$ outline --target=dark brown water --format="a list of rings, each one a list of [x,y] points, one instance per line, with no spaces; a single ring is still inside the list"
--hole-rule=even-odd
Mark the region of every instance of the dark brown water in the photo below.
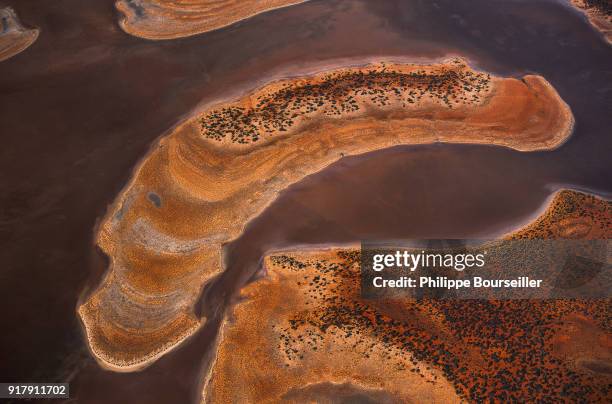
[[[612,50],[580,14],[554,1],[430,0],[416,1],[315,1],[261,15],[215,32],[175,41],[153,42],[132,37],[119,30],[111,0],[0,0],[0,6],[12,5],[24,24],[42,28],[39,40],[22,54],[0,64],[0,263],[0,304],[3,324],[0,336],[0,381],[71,381],[72,396],[79,402],[185,402],[198,397],[200,375],[209,358],[225,302],[255,272],[264,250],[295,244],[355,241],[363,238],[461,236],[495,234],[532,216],[558,186],[567,185],[609,196],[612,191],[611,157]],[[140,373],[118,374],[101,370],[87,352],[75,310],[80,294],[95,283],[106,264],[92,246],[94,225],[129,178],[131,169],[153,141],[197,105],[260,83],[280,72],[341,57],[404,56],[440,57],[450,52],[468,56],[477,67],[508,76],[536,72],[551,82],[571,107],[576,117],[576,134],[561,148],[552,152],[522,153],[496,147],[439,145],[397,148],[345,159],[289,188],[271,207],[251,223],[243,236],[227,247],[228,269],[202,298],[212,320],[188,342]]]

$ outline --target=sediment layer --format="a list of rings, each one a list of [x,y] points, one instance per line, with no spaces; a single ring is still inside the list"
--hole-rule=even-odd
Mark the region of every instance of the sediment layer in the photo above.
[[[570,3],[575,7],[584,12],[592,25],[601,32],[609,43],[612,43],[612,3],[608,0],[570,0]]]
[[[209,375],[203,398],[204,402],[327,402],[338,394],[334,386],[342,386],[357,397],[367,397],[373,402],[500,402],[571,401],[604,402],[610,393],[612,329],[610,325],[609,300],[423,300],[404,299],[391,301],[362,299],[360,293],[359,248],[331,248],[324,250],[296,250],[273,254],[265,258],[265,277],[243,288],[244,300],[235,307],[231,319],[225,323],[216,361]],[[557,194],[544,214],[530,225],[508,236],[512,239],[551,238],[606,239],[612,237],[612,202],[574,191],[562,191]]]
[[[181,38],[217,29],[267,11],[300,3],[307,0],[148,0],[120,0],[116,2],[116,7],[123,15],[120,21],[120,25],[124,31],[132,35],[149,39],[157,40]]]
[[[39,29],[27,29],[21,24],[16,14],[12,8],[7,7],[0,10],[0,62],[10,58],[23,51],[35,42],[39,34]]]
[[[221,250],[223,244],[238,237],[247,223],[273,201],[281,190],[310,174],[320,171],[342,157],[400,145],[439,142],[456,142],[500,145],[526,151],[554,148],[571,134],[573,119],[570,110],[553,89],[542,77],[530,75],[520,79],[496,77],[470,69],[462,60],[455,59],[446,63],[428,65],[382,64],[335,70],[303,78],[275,82],[232,102],[216,105],[180,125],[153,148],[136,170],[131,181],[118,197],[98,228],[97,245],[109,256],[111,264],[103,284],[78,308],[92,352],[103,365],[116,370],[133,370],[146,365],[191,334],[201,323],[193,314],[193,305],[204,283],[223,269]]]

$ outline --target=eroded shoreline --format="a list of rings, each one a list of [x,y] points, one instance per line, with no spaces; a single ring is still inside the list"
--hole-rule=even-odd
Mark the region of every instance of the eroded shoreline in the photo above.
[[[600,31],[609,44],[612,44],[612,6],[609,2],[593,0],[569,0],[570,4],[577,9],[585,14],[590,23],[599,31]]]
[[[144,367],[179,343],[198,328],[201,321],[194,317],[192,308],[203,284],[222,269],[221,244],[239,236],[247,223],[273,201],[281,190],[309,174],[317,172],[345,155],[359,154],[396,145],[441,142],[497,144],[525,151],[551,149],[564,142],[571,133],[573,122],[571,111],[546,81],[539,76],[526,76],[521,80],[500,78],[472,70],[461,60],[455,59],[444,64],[422,65],[381,64],[359,68],[339,69],[311,77],[275,82],[235,102],[220,104],[179,126],[159,143],[142,162],[100,226],[96,242],[110,258],[111,266],[101,286],[78,310],[84,325],[91,350],[101,364],[114,370],[130,371]]]
[[[394,399],[439,402],[479,401],[494,394],[500,400],[506,393],[515,399],[563,397],[586,398],[596,401],[606,397],[606,374],[593,372],[584,363],[606,364],[612,359],[606,349],[610,339],[605,317],[607,301],[429,301],[370,301],[359,298],[359,247],[305,247],[269,252],[265,259],[265,276],[243,288],[243,301],[235,306],[230,320],[225,320],[216,360],[207,376],[203,394],[203,402],[247,401],[274,402],[287,398],[292,392],[301,391],[303,400],[317,398],[307,386],[327,386],[316,394],[337,394],[328,385],[346,385],[372,399],[387,395]],[[579,192],[564,189],[556,192],[545,211],[537,220],[505,236],[512,239],[539,238],[607,239],[611,237],[609,223],[612,218],[612,202]],[[522,368],[521,378],[504,378]],[[501,377],[510,389],[501,389],[498,383]],[[497,322],[498,327],[485,327],[488,320]],[[573,346],[591,346],[587,350]]]
[[[301,3],[308,0],[268,0],[264,2],[253,0],[224,0],[220,2],[212,2],[204,0],[196,1],[138,0],[120,0],[115,3],[115,7],[124,15],[118,23],[125,32],[138,37],[154,40],[165,40],[186,37],[218,29],[249,18],[262,13]]]

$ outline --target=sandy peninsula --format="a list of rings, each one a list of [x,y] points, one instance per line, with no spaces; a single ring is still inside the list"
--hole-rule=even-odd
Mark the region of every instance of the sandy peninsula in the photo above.
[[[124,31],[132,35],[148,39],[157,40],[173,39],[190,36],[209,31],[215,30],[264,12],[304,2],[305,0],[180,0],[120,0],[116,2],[116,7],[123,15],[120,21],[120,25]]]
[[[16,14],[12,8],[7,7],[0,10],[0,62],[10,58],[23,51],[35,42],[39,34],[39,30],[25,28],[20,22]]]
[[[243,289],[244,301],[236,305],[229,320],[225,322],[216,360],[208,376],[202,402],[328,402],[342,394],[367,402],[397,402],[572,401],[604,402],[608,393],[612,338],[609,322],[609,301],[543,300],[416,300],[404,299],[392,301],[362,299],[360,294],[359,247],[304,249],[274,253],[266,257],[263,277]],[[557,193],[544,213],[531,224],[509,235],[512,239],[547,238],[605,239],[611,237],[612,203],[583,193],[565,190]]]
[[[602,33],[608,42],[608,43],[612,43],[612,3],[608,0],[570,0],[571,5],[584,12],[591,24]]]
[[[274,82],[233,101],[212,106],[181,124],[156,144],[135,170],[130,182],[117,198],[98,228],[96,239],[98,245],[109,257],[111,264],[101,285],[78,309],[92,352],[102,365],[116,370],[129,371],[145,366],[189,336],[202,322],[193,315],[193,306],[204,284],[223,269],[222,245],[238,237],[247,223],[272,202],[280,191],[308,175],[319,171],[343,157],[401,145],[447,142],[493,144],[525,151],[550,149],[559,146],[570,136],[573,126],[572,112],[543,77],[531,75],[520,78],[502,78],[474,70],[460,58],[441,63],[422,65],[382,63],[360,67],[340,68],[304,77]]]

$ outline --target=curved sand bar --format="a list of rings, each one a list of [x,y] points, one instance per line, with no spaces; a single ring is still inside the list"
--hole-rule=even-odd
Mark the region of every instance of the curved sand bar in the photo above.
[[[549,300],[468,301],[462,300],[422,300],[418,302],[406,298],[392,301],[362,299],[360,293],[359,248],[302,249],[273,253],[264,259],[265,276],[242,289],[244,300],[234,307],[232,318],[224,323],[216,360],[207,378],[203,401],[212,403],[229,402],[331,402],[330,398],[338,397],[338,388],[371,399],[365,402],[468,402],[505,401],[605,401],[609,375],[590,369],[610,367],[612,336],[609,329],[609,302],[602,300],[577,301]],[[544,213],[532,223],[506,237],[513,239],[547,238],[606,239],[611,237],[612,202],[574,191],[563,190],[557,193]]]
[[[21,24],[16,14],[12,8],[7,7],[0,10],[0,62],[10,58],[23,51],[35,42],[39,34],[39,29],[28,29],[24,27]]]
[[[120,21],[120,25],[124,31],[132,35],[148,39],[159,40],[181,38],[217,29],[264,12],[304,2],[305,0],[120,0],[115,3],[117,9],[124,14]]]
[[[221,253],[223,244],[238,237],[247,223],[273,201],[281,190],[310,174],[317,172],[346,155],[353,155],[400,145],[440,142],[482,143],[506,146],[525,151],[549,149],[560,145],[571,133],[573,122],[571,111],[542,77],[530,75],[520,79],[495,77],[471,69],[459,58],[446,63],[427,65],[370,65],[365,67],[340,69],[305,78],[275,82],[236,101],[215,106],[180,125],[153,148],[136,170],[131,181],[119,196],[100,225],[96,243],[110,258],[111,264],[103,283],[79,308],[92,352],[102,365],[116,370],[129,371],[145,366],[194,332],[201,322],[193,313],[193,307],[204,283],[223,269]]]

